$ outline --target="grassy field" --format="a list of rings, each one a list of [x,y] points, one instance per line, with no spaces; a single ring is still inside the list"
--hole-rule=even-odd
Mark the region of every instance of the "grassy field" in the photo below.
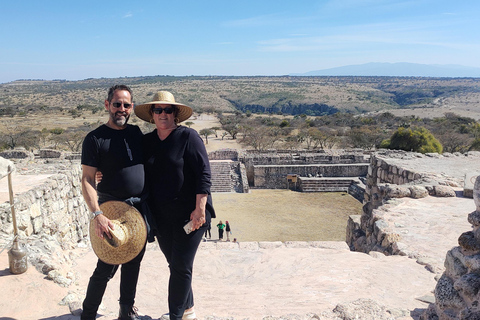
[[[255,189],[247,194],[213,193],[213,202],[217,217],[212,222],[212,240],[218,240],[218,233],[216,225],[220,220],[224,223],[229,220],[232,230],[231,240],[235,237],[239,241],[345,241],[347,221],[349,215],[362,214],[362,204],[351,196],[342,192],[318,193],[303,193],[287,190],[266,190]]]

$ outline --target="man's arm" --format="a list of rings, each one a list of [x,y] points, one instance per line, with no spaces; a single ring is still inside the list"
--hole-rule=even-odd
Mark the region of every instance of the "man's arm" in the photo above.
[[[85,165],[82,165],[82,177],[81,181],[82,189],[83,196],[86,203],[91,212],[95,212],[100,210],[98,202],[98,197],[96,187],[96,182],[95,177],[97,170],[97,168]],[[102,213],[94,218],[95,222],[95,232],[98,237],[103,238],[103,234],[106,233],[110,239],[111,236],[108,230],[110,229],[114,229],[113,223],[106,217]]]

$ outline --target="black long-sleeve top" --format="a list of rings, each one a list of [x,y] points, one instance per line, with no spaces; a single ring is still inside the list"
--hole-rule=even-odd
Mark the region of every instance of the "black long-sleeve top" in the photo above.
[[[183,126],[179,126],[171,132],[166,139],[160,141],[156,130],[144,136],[143,144],[146,176],[153,207],[154,211],[160,210],[166,204],[176,201],[185,201],[193,204],[194,209],[197,194],[208,194],[207,209],[213,217],[215,216],[210,195],[211,179],[210,163],[208,157],[203,141],[199,135],[195,130]]]

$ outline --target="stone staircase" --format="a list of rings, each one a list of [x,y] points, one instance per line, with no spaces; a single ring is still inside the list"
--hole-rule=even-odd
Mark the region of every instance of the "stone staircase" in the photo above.
[[[235,192],[231,175],[232,167],[232,160],[211,160],[210,163],[212,177],[211,178],[212,185],[211,188],[211,192]]]
[[[342,177],[320,178],[314,178],[300,177],[297,183],[297,189],[302,192],[348,192],[350,185],[357,179],[350,177]]]

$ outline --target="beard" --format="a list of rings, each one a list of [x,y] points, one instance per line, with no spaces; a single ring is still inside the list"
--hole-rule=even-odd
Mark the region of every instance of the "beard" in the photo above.
[[[126,114],[128,113],[118,112],[110,112],[110,117],[113,123],[118,126],[121,127],[125,126],[128,122],[130,115]]]

